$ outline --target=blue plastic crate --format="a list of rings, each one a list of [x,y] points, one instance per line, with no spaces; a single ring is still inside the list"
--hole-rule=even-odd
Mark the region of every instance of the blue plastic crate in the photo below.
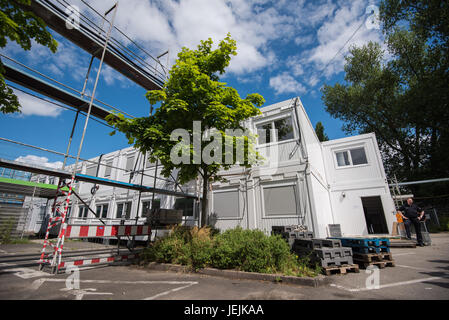
[[[353,246],[351,250],[355,253],[362,253],[366,254],[371,253],[388,253],[390,252],[390,248],[388,247],[375,247],[357,246]]]
[[[342,245],[348,247],[360,246],[365,247],[389,247],[390,245],[390,240],[386,238],[330,238],[333,239],[337,239],[341,240]]]

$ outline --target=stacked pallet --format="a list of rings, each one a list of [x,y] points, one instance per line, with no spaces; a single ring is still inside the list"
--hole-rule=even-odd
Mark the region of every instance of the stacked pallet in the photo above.
[[[362,268],[366,268],[370,266],[376,266],[380,268],[390,267],[394,267],[395,263],[392,255],[390,251],[390,240],[386,238],[334,238],[332,239],[340,240],[343,246],[350,247],[353,252],[353,258],[354,262],[358,264]]]
[[[348,272],[348,271],[359,272],[359,268],[358,265],[354,264],[352,255],[353,255],[351,248],[343,247],[341,241],[333,239],[295,239],[292,250],[298,255],[302,257],[306,256],[310,258],[312,263],[319,263],[326,275],[330,275],[334,273],[344,274]]]
[[[299,225],[293,225],[289,226],[273,226],[272,229],[272,235],[280,234],[289,244],[290,248],[293,248],[294,243],[296,239],[312,239],[314,236],[313,232],[307,231],[307,227]]]

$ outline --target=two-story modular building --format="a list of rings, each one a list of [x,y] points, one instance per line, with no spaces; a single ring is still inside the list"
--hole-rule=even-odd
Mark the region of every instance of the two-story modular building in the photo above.
[[[262,115],[251,119],[247,124],[253,131],[266,134],[259,134],[258,150],[267,160],[264,165],[246,170],[238,168],[222,173],[227,179],[228,183],[214,183],[211,204],[211,220],[218,228],[225,229],[240,226],[244,228],[259,229],[269,232],[272,226],[304,224],[319,237],[329,236],[328,224],[340,224],[342,233],[348,235],[389,234],[393,224],[395,211],[375,135],[367,134],[320,143],[311,123],[299,98],[293,99],[262,108]],[[271,130],[277,130],[277,134],[267,134]]]
[[[305,224],[318,237],[329,236],[328,224],[340,224],[343,235],[389,234],[395,218],[394,208],[375,135],[367,134],[320,143],[299,97],[261,108],[262,114],[247,121],[245,125],[254,133],[259,133],[257,150],[266,159],[263,164],[247,169],[236,167],[220,173],[228,182],[212,183],[209,202],[208,223],[222,230],[238,226],[270,232],[272,226]],[[112,224],[117,224],[123,219],[139,219],[147,209],[152,207],[184,209],[184,224],[194,225],[199,223],[199,205],[192,199],[146,193],[106,186],[96,186],[80,181],[75,188],[92,210]],[[133,148],[127,148],[91,159],[94,163],[83,162],[77,172],[89,175],[172,190],[177,189],[172,178],[166,179],[160,176],[160,171],[141,154]],[[93,214],[86,209],[86,205],[73,197],[70,207],[70,223],[98,223]],[[198,193],[202,190],[199,181],[194,181],[181,187],[184,192]],[[130,171],[141,171],[131,175]],[[154,182],[155,171],[158,179]],[[37,230],[38,226],[29,226]]]

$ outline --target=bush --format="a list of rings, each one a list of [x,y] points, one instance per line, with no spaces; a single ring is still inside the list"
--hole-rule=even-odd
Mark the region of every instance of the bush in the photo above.
[[[15,224],[15,220],[13,218],[9,218],[0,228],[0,244],[10,244],[12,241],[11,234]]]
[[[317,268],[311,270],[309,261],[304,258],[300,259],[290,252],[289,244],[280,236],[266,236],[261,230],[244,230],[240,227],[226,231],[220,234],[212,235],[213,230],[207,227],[188,229],[180,227],[175,227],[168,237],[158,240],[142,253],[142,260],[187,265],[196,270],[205,267],[214,267],[220,269],[234,269],[248,272],[271,273],[279,273],[300,276],[314,276],[321,271]]]
[[[291,254],[288,244],[279,236],[266,236],[261,230],[244,230],[241,228],[236,228],[224,232],[216,237],[212,259],[212,266],[221,269],[237,269],[249,272],[274,273],[280,271],[288,260]]]

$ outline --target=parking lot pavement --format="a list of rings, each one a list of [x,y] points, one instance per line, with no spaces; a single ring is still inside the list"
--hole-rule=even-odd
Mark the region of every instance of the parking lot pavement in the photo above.
[[[314,288],[258,281],[236,280],[192,274],[153,271],[134,266],[111,266],[81,270],[79,274],[79,287],[76,281],[77,273],[51,275],[47,272],[39,272],[35,266],[31,267],[16,266],[10,262],[8,268],[0,268],[0,299],[72,299],[87,300],[93,299],[110,300],[132,299],[197,300],[235,300],[256,299],[271,300],[352,299],[449,299],[449,233],[432,234],[433,245],[429,247],[396,249],[391,250],[397,266],[380,269],[378,287],[372,288],[375,283],[373,273],[362,270],[357,274],[336,275],[330,277],[332,283],[323,287]],[[10,248],[1,247],[0,257],[13,253]],[[367,287],[367,280],[371,287]]]

